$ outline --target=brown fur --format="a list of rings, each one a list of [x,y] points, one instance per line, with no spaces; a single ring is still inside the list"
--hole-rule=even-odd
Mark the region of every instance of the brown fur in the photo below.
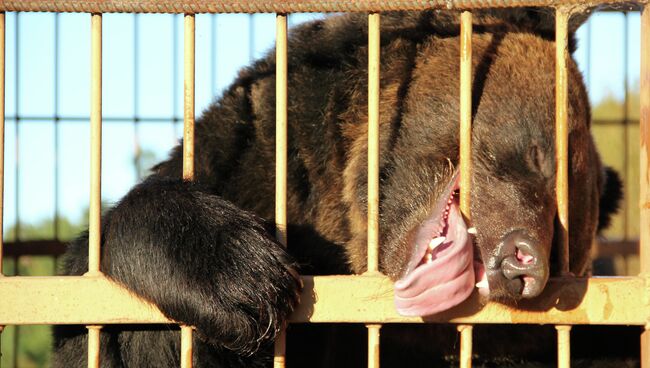
[[[233,207],[253,212],[272,225],[274,213],[275,107],[275,61],[272,53],[244,70],[224,95],[204,112],[196,125],[196,187],[181,183],[181,147],[176,148],[169,159],[156,167],[151,178],[134,190],[106,217],[106,230],[120,229],[120,236],[108,237],[104,244],[105,262],[101,269],[132,290],[158,304],[173,319],[195,326],[205,366],[261,366],[269,357],[267,349],[245,357],[273,337],[295,300],[296,287],[289,271],[294,266],[266,234],[259,234],[253,215],[233,215]],[[288,249],[304,274],[351,274],[366,271],[367,155],[367,16],[362,14],[347,14],[309,23],[292,31],[289,43]],[[552,13],[540,9],[474,11],[473,78],[472,225],[478,229],[476,244],[486,265],[497,262],[499,241],[512,230],[523,231],[553,264],[555,207],[554,78],[555,73]],[[458,163],[459,77],[459,30],[456,11],[382,13],[380,123],[380,269],[394,280],[402,276],[413,249],[410,243],[415,228],[428,216],[452,177]],[[581,276],[589,265],[588,250],[597,228],[599,202],[604,185],[603,170],[589,132],[589,105],[584,85],[574,62],[569,60],[569,113],[571,176],[571,271]],[[357,326],[290,326],[289,364],[295,366],[360,366],[365,358],[365,331]],[[384,326],[382,356],[384,366],[449,364],[447,357],[458,347],[452,326]],[[512,327],[493,333],[477,333],[480,354],[488,359],[513,355],[554,360],[548,349],[553,340],[551,333]],[[114,359],[135,354],[124,341],[143,343],[163,335],[125,330],[113,331]],[[57,344],[62,362],[83,346],[83,335],[63,331]],[[496,276],[490,279],[493,298],[513,302],[512,285]],[[78,240],[68,274],[85,269],[82,239]],[[200,278],[202,282],[167,285],[171,271],[157,275],[157,268],[172,269],[179,280]],[[156,360],[160,366],[174,366],[153,348],[144,359]],[[160,248],[145,248],[140,239],[155,239]],[[168,250],[186,257],[149,257]],[[222,212],[227,218],[210,218]],[[120,239],[134,239],[120,245]]]

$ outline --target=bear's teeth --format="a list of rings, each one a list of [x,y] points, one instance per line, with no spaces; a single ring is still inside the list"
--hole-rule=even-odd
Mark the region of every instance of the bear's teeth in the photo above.
[[[488,288],[489,286],[487,279],[488,278],[483,278],[481,281],[477,282],[475,286],[478,288]]]
[[[437,237],[431,240],[428,246],[430,252],[431,251],[432,251],[440,245],[446,240],[446,237],[440,236],[441,237]]]
[[[471,234],[476,235],[477,233],[477,231],[475,227],[471,227],[467,229],[467,232]]]
[[[427,264],[432,263],[432,255],[431,253],[427,253],[425,256],[425,259]]]

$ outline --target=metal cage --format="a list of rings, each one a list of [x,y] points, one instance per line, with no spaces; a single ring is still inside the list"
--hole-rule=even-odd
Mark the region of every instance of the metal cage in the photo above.
[[[0,325],[55,324],[82,324],[88,327],[88,367],[99,367],[99,335],[102,325],[124,323],[176,323],[164,317],[156,307],[137,298],[105,277],[100,270],[100,221],[102,90],[102,13],[119,12],[142,13],[184,13],[184,153],[183,177],[190,181],[194,176],[193,147],[194,143],[195,13],[276,13],[276,205],[277,239],[286,246],[287,84],[287,14],[294,12],[365,12],[369,14],[368,115],[368,271],[358,276],[302,276],[306,291],[301,297],[302,302],[289,322],[350,322],[365,323],[368,330],[368,367],[379,367],[379,336],[382,323],[447,322],[457,324],[461,336],[460,367],[471,367],[473,324],[500,323],[554,324],[557,330],[558,367],[570,367],[570,326],[578,324],[632,325],[645,326],[641,339],[641,367],[650,368],[650,202],[650,56],[650,13],[644,1],[634,3],[643,7],[641,18],[640,125],[640,242],[641,274],[636,277],[608,278],[585,278],[559,277],[550,281],[536,311],[517,310],[494,302],[480,307],[477,298],[472,297],[455,310],[441,313],[427,319],[399,316],[393,307],[392,282],[378,271],[379,162],[379,81],[380,15],[382,11],[439,8],[457,9],[461,20],[460,107],[461,185],[461,210],[469,217],[471,129],[471,64],[472,8],[538,6],[554,7],[556,11],[556,142],[558,215],[562,226],[560,259],[563,272],[569,270],[568,231],[568,154],[567,99],[568,19],[575,10],[600,4],[627,5],[631,3],[617,0],[595,0],[587,4],[579,0],[519,0],[515,1],[481,0],[292,0],[280,1],[258,0],[211,0],[205,1],[133,0],[110,1],[96,0],[16,0],[0,2],[0,163],[0,195],[3,186],[4,146],[5,12],[49,11],[90,13],[92,81],[91,94],[91,187],[88,273],[79,277],[3,277],[0,271]],[[192,326],[181,326],[181,367],[192,367]],[[285,341],[282,333],[276,343],[274,367],[285,367]],[[560,307],[568,302],[576,307],[567,310]],[[577,299],[575,290],[585,290],[584,295]],[[0,262],[2,257],[2,244],[0,239]]]

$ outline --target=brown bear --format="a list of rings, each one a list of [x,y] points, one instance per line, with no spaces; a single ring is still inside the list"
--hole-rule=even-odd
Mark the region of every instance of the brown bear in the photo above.
[[[109,277],[160,308],[171,319],[196,327],[195,360],[196,367],[259,367],[270,364],[270,344],[297,302],[300,286],[296,274],[358,274],[366,270],[367,137],[367,15],[347,13],[308,23],[292,30],[289,42],[288,252],[273,240],[275,133],[275,62],[273,53],[244,69],[226,93],[206,110],[196,124],[196,183],[183,182],[180,145],[145,181],[132,189],[103,219],[102,269]],[[539,295],[555,266],[554,228],[556,223],[554,122],[555,54],[553,17],[539,9],[475,11],[473,43],[473,94],[471,224],[465,224],[458,210],[459,31],[457,11],[394,12],[382,14],[380,125],[380,270],[395,280],[396,309],[404,315],[427,315],[456,306],[477,288],[489,299],[510,302]],[[574,61],[569,61],[569,80],[571,272],[581,276],[589,269],[589,248],[599,226],[599,207],[602,226],[615,205],[618,187],[602,166],[590,134],[590,107],[582,79]],[[169,326],[114,326],[103,328],[101,359],[105,367],[179,366],[179,331]],[[365,352],[329,333],[342,332],[347,338],[359,331],[351,327],[297,326],[290,331],[289,351],[328,350],[319,362],[324,366],[355,366],[354,353]],[[442,358],[428,336],[444,334],[440,328],[423,326],[406,333],[400,328],[387,327],[384,348],[386,366],[432,362]],[[57,327],[55,367],[85,366],[85,335],[82,327]],[[87,238],[85,234],[70,245],[64,274],[79,275],[87,269]],[[306,354],[293,360],[294,366],[316,366],[320,358]],[[329,348],[342,347],[340,354]]]

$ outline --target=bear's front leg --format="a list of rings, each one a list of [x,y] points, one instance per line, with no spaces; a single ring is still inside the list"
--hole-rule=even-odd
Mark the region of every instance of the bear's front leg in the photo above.
[[[196,327],[198,337],[207,342],[243,355],[251,354],[272,342],[298,300],[300,284],[293,260],[265,229],[261,219],[214,195],[208,194],[200,185],[179,180],[151,177],[135,187],[103,218],[102,270],[111,278],[145,299],[156,304],[166,316],[178,322]],[[72,261],[68,266],[68,273],[78,273],[85,268],[87,241],[81,240],[71,245]]]

